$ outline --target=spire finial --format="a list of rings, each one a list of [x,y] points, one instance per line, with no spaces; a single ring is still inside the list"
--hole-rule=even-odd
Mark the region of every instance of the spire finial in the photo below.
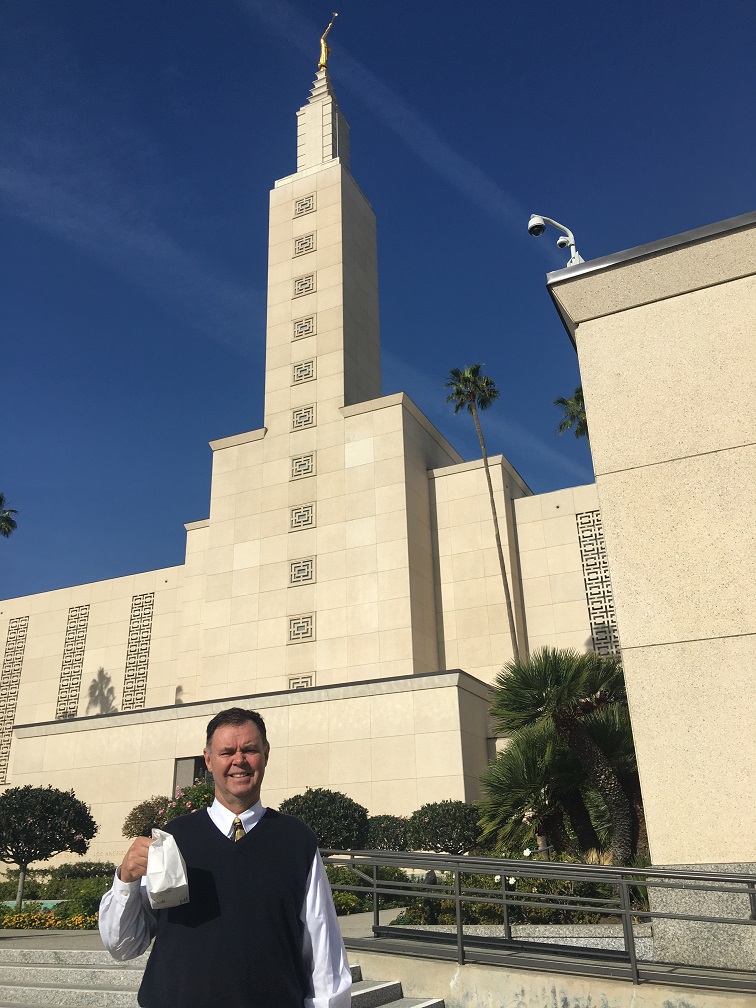
[[[328,59],[332,49],[326,44],[326,37],[330,31],[333,25],[333,20],[338,16],[338,12],[333,12],[331,20],[321,38],[320,43],[320,57],[318,65],[318,70],[323,70],[327,69]]]

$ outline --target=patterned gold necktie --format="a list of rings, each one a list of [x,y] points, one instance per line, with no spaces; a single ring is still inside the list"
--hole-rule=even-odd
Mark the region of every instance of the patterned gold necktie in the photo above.
[[[234,827],[233,839],[235,842],[241,840],[246,834],[241,820],[239,817],[235,817],[233,821],[233,829]]]

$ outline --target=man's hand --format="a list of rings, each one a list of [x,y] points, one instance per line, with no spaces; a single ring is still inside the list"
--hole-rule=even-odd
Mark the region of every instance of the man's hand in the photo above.
[[[145,875],[147,870],[148,847],[155,841],[150,838],[138,837],[133,842],[126,854],[122,863],[118,869],[118,875],[122,882],[128,883],[136,881]]]

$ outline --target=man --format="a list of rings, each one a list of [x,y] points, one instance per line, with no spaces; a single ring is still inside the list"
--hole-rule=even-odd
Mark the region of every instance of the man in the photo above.
[[[126,960],[143,953],[156,937],[137,999],[143,1008],[209,1008],[217,1001],[225,1008],[349,1008],[351,977],[327,879],[312,831],[299,820],[262,807],[260,792],[270,750],[262,717],[256,712],[233,707],[216,715],[208,725],[204,757],[215,783],[215,800],[210,808],[175,819],[164,828],[174,836],[188,868],[189,902],[181,907],[152,911],[144,887],[150,838],[137,838],[129,849],[100,908],[100,931],[104,945],[115,959]]]

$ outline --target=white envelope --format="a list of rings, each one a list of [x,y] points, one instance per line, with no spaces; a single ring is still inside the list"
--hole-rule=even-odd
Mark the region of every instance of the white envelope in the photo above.
[[[149,846],[146,879],[146,888],[150,904],[153,909],[164,909],[189,903],[189,890],[185,862],[173,836],[165,831],[153,828],[152,835],[154,842]]]

